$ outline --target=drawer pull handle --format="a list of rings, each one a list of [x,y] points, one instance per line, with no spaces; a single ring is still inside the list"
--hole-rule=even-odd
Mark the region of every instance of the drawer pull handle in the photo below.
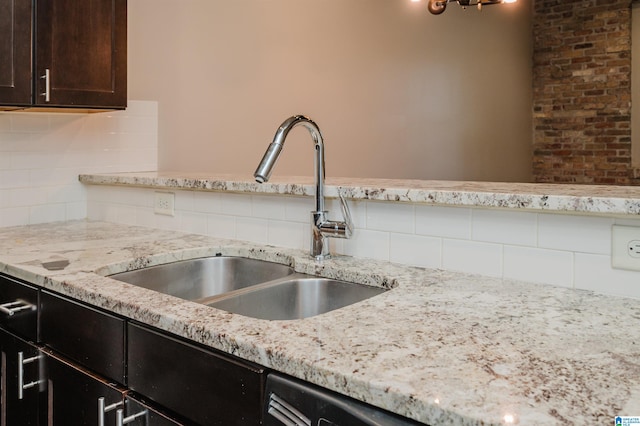
[[[17,301],[0,304],[0,312],[7,314],[8,316],[12,316],[19,312],[27,310],[35,310],[35,306],[24,301],[20,300],[15,300]]]
[[[24,383],[24,365],[37,361],[43,358],[42,354],[32,357],[24,358],[24,352],[18,352],[18,399],[22,400],[24,396],[24,390],[32,388],[44,382],[43,380],[32,381],[28,383]]]
[[[124,417],[124,413],[122,409],[118,409],[116,413],[116,426],[124,426],[124,425],[132,422],[136,419],[140,417],[148,415],[147,414],[147,410],[144,410],[140,412],[127,417]]]
[[[98,397],[98,426],[105,426],[105,421],[104,414],[117,408],[123,406],[123,400],[109,405],[106,405],[104,397]]]
[[[40,77],[40,78],[45,80],[45,91],[40,95],[45,97],[45,102],[50,102],[51,85],[50,84],[50,69],[46,68],[48,69],[45,69],[45,74]]]

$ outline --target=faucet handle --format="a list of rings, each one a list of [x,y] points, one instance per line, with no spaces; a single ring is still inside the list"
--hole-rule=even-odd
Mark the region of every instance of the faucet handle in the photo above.
[[[345,230],[345,234],[344,238],[350,238],[353,233],[353,229],[354,227],[352,218],[349,207],[345,199],[338,188],[338,195],[340,199],[341,204],[341,208],[346,228]]]
[[[326,219],[327,211],[317,212],[312,212],[312,221],[320,232],[324,237],[343,238],[351,238],[353,231],[353,223],[349,208],[342,194],[338,190],[338,194],[341,202],[341,207],[344,221],[335,221]]]

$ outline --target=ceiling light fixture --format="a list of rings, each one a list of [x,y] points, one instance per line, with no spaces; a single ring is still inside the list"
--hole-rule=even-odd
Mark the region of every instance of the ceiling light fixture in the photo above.
[[[464,8],[471,6],[477,6],[480,11],[483,5],[489,5],[507,3],[514,3],[518,0],[428,0],[428,11],[435,15],[438,15],[444,12],[448,3],[457,3]]]

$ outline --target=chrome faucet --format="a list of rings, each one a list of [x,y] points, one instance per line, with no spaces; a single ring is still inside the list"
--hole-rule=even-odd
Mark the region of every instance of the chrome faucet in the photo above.
[[[297,115],[289,118],[282,123],[275,134],[273,141],[269,146],[254,174],[257,183],[263,183],[269,180],[272,170],[282,150],[288,134],[295,126],[304,125],[310,133],[314,143],[315,153],[314,159],[315,177],[315,200],[316,204],[315,211],[311,211],[311,256],[318,260],[322,260],[330,258],[328,237],[350,238],[354,229],[348,206],[341,193],[339,194],[344,221],[331,221],[327,219],[328,211],[325,210],[324,188],[325,167],[324,158],[324,144],[320,130],[316,123],[304,115]]]

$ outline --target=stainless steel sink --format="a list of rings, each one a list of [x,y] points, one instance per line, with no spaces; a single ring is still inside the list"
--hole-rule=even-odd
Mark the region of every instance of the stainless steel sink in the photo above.
[[[382,293],[385,289],[297,273],[290,266],[260,260],[237,257],[207,257],[176,262],[110,275],[114,279],[134,285],[245,316],[271,320],[286,320],[306,318],[331,311],[357,302]]]
[[[290,266],[260,260],[237,257],[208,257],[182,261],[149,267],[137,270],[110,275],[110,278],[184,299],[194,301],[252,286],[293,274],[294,270]]]
[[[218,300],[207,305],[238,314],[251,317],[270,320],[287,320],[307,318],[341,308],[374,296],[383,293],[386,289],[323,278],[310,277],[289,279],[253,288],[251,290],[226,297],[224,295]]]

